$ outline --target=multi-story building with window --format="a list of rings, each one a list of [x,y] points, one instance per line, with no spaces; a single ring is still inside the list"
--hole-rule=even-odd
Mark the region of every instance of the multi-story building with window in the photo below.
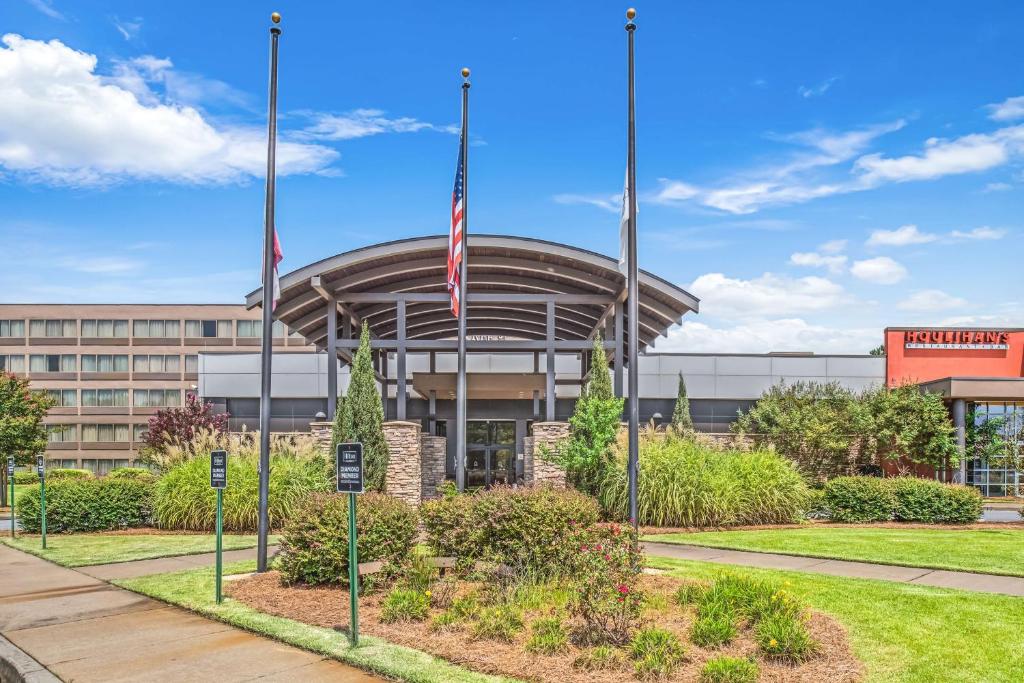
[[[46,418],[48,433],[46,456],[54,467],[82,467],[100,473],[132,463],[142,441],[149,418],[161,408],[181,406],[187,394],[198,389],[198,352],[253,350],[261,344],[260,310],[247,310],[243,305],[128,305],[0,304],[0,370],[29,377],[31,389],[48,393],[55,401]],[[274,345],[277,352],[307,352],[313,350],[299,335],[288,335],[282,323],[277,322],[274,331]]]

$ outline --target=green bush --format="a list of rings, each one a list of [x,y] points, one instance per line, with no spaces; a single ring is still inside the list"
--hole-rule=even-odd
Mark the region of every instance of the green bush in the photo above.
[[[112,479],[134,479],[150,481],[155,481],[157,477],[153,472],[146,468],[136,467],[121,467],[110,470],[106,476]]]
[[[493,560],[545,573],[560,569],[558,561],[565,557],[573,525],[590,526],[598,520],[599,511],[596,502],[582,493],[545,487],[513,487],[499,486],[471,494],[462,494],[425,502],[420,511],[430,545],[438,555],[458,557],[464,564],[480,559]]]
[[[545,617],[535,620],[530,627],[530,636],[525,646],[526,651],[550,655],[564,651],[568,644],[568,635],[559,617]]]
[[[54,481],[70,479],[90,479],[94,477],[91,471],[84,469],[60,468],[46,470],[46,477],[48,481]]]
[[[888,521],[892,519],[895,501],[892,491],[884,479],[873,477],[838,477],[829,481],[824,488],[824,503],[829,508],[832,521],[858,523]]]
[[[772,451],[750,451],[719,450],[673,431],[664,433],[647,430],[642,435],[640,445],[639,520],[641,524],[656,526],[680,526],[703,527],[748,524],[771,524],[797,522],[806,510],[809,489],[793,463]],[[617,446],[616,466],[605,480],[600,495],[601,504],[610,517],[622,520],[628,518],[628,489],[624,443]]]
[[[894,498],[894,516],[897,521],[926,523],[967,524],[976,522],[980,516],[982,507],[982,498],[980,492],[972,487],[945,484],[934,480],[910,477],[899,477],[886,480]]]
[[[348,495],[319,493],[310,496],[297,506],[284,526],[278,565],[284,582],[313,584],[348,583]],[[416,533],[417,519],[415,510],[405,502],[384,494],[368,493],[357,497],[357,549],[360,562],[385,561],[384,576],[393,576],[409,555]]]
[[[573,661],[573,667],[590,671],[608,671],[622,669],[624,662],[624,657],[621,650],[607,645],[599,645],[583,652]]]
[[[424,593],[416,590],[405,588],[394,588],[386,597],[382,604],[380,620],[385,623],[422,621],[427,618],[429,610],[429,597]]]
[[[677,604],[683,606],[698,603],[705,592],[708,588],[708,585],[702,582],[686,580],[682,584],[677,590],[674,597]]]
[[[506,642],[513,642],[517,634],[523,630],[524,626],[520,613],[514,608],[508,605],[497,605],[482,608],[478,613],[472,629],[472,638],[477,639],[485,639]]]
[[[99,531],[148,526],[152,521],[154,488],[151,482],[126,480],[66,478],[46,483],[46,509],[47,531],[57,533]],[[36,533],[41,530],[40,491],[36,487],[20,495],[17,502],[17,513],[24,532]]]
[[[729,610],[714,610],[700,615],[693,624],[690,635],[690,640],[698,646],[708,648],[720,647],[729,643],[737,636],[737,629],[734,614]]]
[[[154,513],[159,526],[168,529],[197,530],[211,531],[215,527],[216,505],[216,491],[210,487],[210,461],[209,454],[182,461],[170,468],[158,482]],[[273,456],[271,460],[269,495],[269,514],[271,528],[278,528],[290,517],[296,507],[309,493],[329,490],[330,483],[322,460],[305,460],[284,456]],[[227,486],[223,494],[224,530],[254,533],[258,523],[258,482],[257,459],[253,457],[232,457],[228,456]]]
[[[29,472],[14,472],[13,479],[15,485],[24,485],[39,484],[39,479],[38,474],[34,471]]]
[[[635,672],[638,678],[643,679],[664,678],[670,676],[678,665],[683,659],[685,651],[683,646],[672,632],[663,629],[651,627],[637,632],[630,644],[630,652],[634,660]]]
[[[700,683],[756,683],[759,676],[759,668],[755,662],[747,659],[725,656],[708,660],[701,671],[700,678]]]
[[[794,664],[806,661],[817,651],[818,646],[809,633],[804,622],[800,617],[784,614],[773,614],[757,623],[754,634],[760,652],[767,658]]]

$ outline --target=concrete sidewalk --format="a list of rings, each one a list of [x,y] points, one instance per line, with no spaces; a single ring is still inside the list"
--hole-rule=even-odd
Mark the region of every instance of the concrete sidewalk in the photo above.
[[[63,680],[88,681],[253,681],[334,681],[344,683],[369,683],[380,680],[342,663],[270,640],[106,584],[97,578],[56,565],[5,546],[0,546],[0,633],[23,652]]]
[[[798,571],[854,578],[875,579],[973,591],[993,593],[1024,597],[1024,578],[1000,576],[996,575],[908,567],[839,560],[831,560],[801,556],[710,548],[701,546],[645,542],[643,546],[648,555],[688,560],[771,569]]]

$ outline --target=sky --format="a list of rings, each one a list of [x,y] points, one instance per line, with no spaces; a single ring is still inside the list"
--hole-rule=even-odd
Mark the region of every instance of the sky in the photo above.
[[[122,1],[4,0],[0,32],[0,208],[0,302],[238,303],[259,284],[265,165],[269,14],[281,11],[277,225],[284,252],[283,273],[339,252],[387,240],[446,233],[458,142],[461,66],[472,68],[469,232],[539,237],[616,255],[626,149],[626,4],[607,2],[381,2],[358,5],[306,0],[145,3]],[[910,325],[1024,326],[1024,278],[1021,268],[1024,191],[1024,3],[921,3],[686,2],[638,4],[636,61],[639,265],[700,297],[702,308],[654,345],[660,351],[864,353],[881,343],[883,327]]]

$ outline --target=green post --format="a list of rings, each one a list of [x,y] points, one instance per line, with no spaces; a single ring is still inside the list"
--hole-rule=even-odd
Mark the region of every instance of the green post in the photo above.
[[[217,492],[216,511],[216,604],[222,604],[222,533],[223,517],[222,513],[223,495],[223,490],[218,487]]]
[[[15,491],[13,474],[9,474],[10,486],[10,497],[9,495],[10,511],[11,539],[15,539],[15,529],[16,523],[15,516],[14,497]]]
[[[356,494],[349,493],[349,528],[348,532],[349,552],[350,611],[350,637],[352,646],[358,646],[358,567],[356,509]]]
[[[41,498],[41,526],[42,548],[44,551],[47,547],[46,538],[46,503],[45,476],[40,476]]]

